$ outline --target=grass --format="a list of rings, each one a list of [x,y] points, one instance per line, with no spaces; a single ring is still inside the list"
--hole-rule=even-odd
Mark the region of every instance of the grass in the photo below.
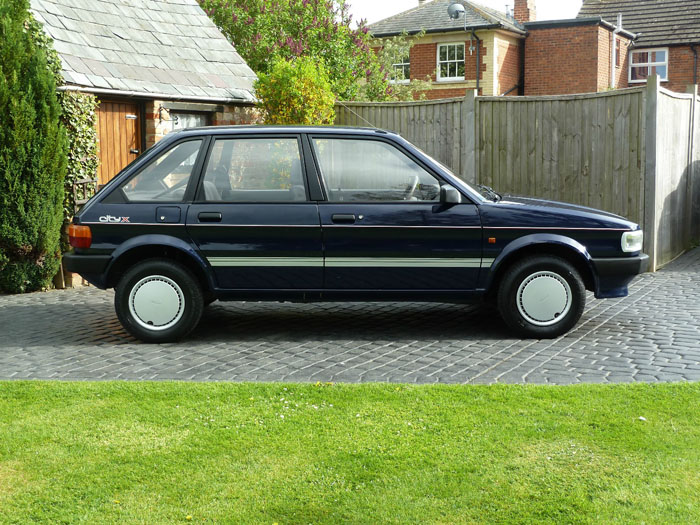
[[[603,522],[700,523],[700,384],[545,387],[503,386],[415,386],[394,385],[0,382],[0,522],[5,523],[296,523],[599,523]]]

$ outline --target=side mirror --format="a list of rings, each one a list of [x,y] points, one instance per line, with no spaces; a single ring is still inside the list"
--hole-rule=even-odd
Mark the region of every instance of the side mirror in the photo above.
[[[458,204],[462,202],[462,198],[461,195],[457,189],[449,185],[443,185],[440,189],[440,202],[444,204]]]

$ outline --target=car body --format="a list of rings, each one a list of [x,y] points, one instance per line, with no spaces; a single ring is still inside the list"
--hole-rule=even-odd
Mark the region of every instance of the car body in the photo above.
[[[555,337],[569,330],[578,321],[585,305],[585,288],[601,298],[626,296],[628,283],[646,268],[647,256],[641,253],[643,235],[638,225],[614,214],[579,206],[534,199],[501,197],[489,188],[474,188],[394,132],[360,128],[235,126],[190,129],[170,134],[110,181],[75,217],[69,231],[74,251],[65,255],[66,269],[80,274],[99,289],[116,288],[115,307],[126,329],[144,341],[159,342],[181,338],[195,327],[205,305],[214,300],[299,301],[417,301],[461,302],[486,301],[495,302],[508,325],[524,336]]]

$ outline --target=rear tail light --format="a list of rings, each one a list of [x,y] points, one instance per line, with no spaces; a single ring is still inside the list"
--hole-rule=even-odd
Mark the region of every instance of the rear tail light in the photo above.
[[[92,237],[90,227],[82,225],[70,224],[68,228],[69,242],[71,246],[78,248],[89,248],[91,245]]]

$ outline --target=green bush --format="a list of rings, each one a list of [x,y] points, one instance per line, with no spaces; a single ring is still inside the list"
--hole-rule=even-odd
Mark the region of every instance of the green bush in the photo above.
[[[302,57],[290,60],[275,59],[268,74],[260,74],[255,86],[257,96],[267,124],[298,125],[315,125],[332,124],[334,120],[334,96],[325,67],[319,62],[309,57]]]
[[[66,143],[65,132],[59,121],[61,112],[56,93],[56,78],[47,61],[46,53],[33,37],[27,0],[0,0],[0,291],[15,293],[40,289],[49,285],[60,265],[60,233],[63,217],[64,182],[66,163]]]

